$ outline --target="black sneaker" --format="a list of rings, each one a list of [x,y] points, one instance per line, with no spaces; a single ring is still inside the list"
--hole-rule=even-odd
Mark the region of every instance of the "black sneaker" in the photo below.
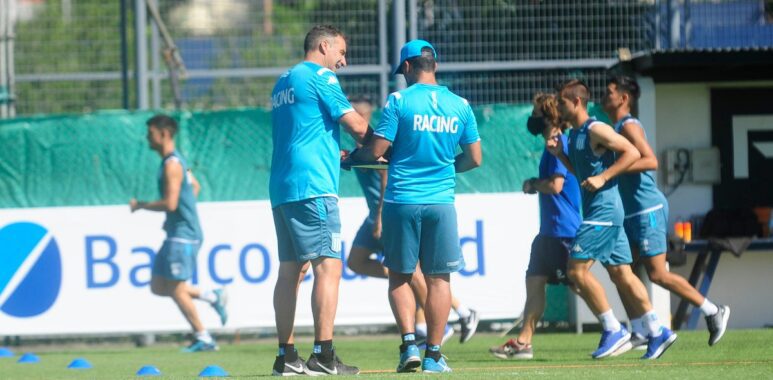
[[[476,311],[470,308],[470,315],[466,318],[460,318],[461,332],[460,343],[464,343],[470,340],[475,333],[477,329],[479,322],[479,318]]]
[[[312,376],[329,375],[357,375],[361,371],[357,367],[345,365],[335,353],[335,351],[332,352],[333,359],[327,362],[320,361],[317,354],[311,354],[307,363],[307,374]]]
[[[298,357],[294,362],[286,363],[284,354],[283,356],[277,356],[274,362],[272,376],[295,376],[302,375],[306,374],[307,366],[305,362],[302,358]]]
[[[705,317],[707,327],[710,333],[708,344],[712,346],[718,342],[726,331],[730,313],[730,308],[726,305],[720,305],[716,314]]]

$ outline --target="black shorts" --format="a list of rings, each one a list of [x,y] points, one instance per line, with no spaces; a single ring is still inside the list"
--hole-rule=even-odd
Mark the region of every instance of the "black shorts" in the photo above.
[[[532,276],[546,276],[549,284],[557,284],[561,283],[569,285],[571,283],[567,276],[567,262],[569,258],[573,240],[572,238],[563,238],[537,235],[532,244],[529,265],[526,273],[527,277]]]

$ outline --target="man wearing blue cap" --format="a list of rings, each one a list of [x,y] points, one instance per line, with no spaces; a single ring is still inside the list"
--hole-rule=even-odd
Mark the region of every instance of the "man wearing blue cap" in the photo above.
[[[279,268],[273,299],[279,346],[272,373],[279,376],[310,375],[350,375],[359,373],[359,368],[342,364],[333,347],[333,331],[342,268],[341,255],[340,221],[337,200],[340,170],[340,124],[358,142],[362,143],[372,131],[365,120],[355,112],[342,90],[335,73],[337,69],[346,66],[346,41],[342,32],[333,26],[321,25],[311,28],[304,40],[305,59],[280,76],[272,92],[272,125],[273,151],[269,189],[278,246]],[[312,300],[315,334],[313,350],[308,362],[300,358],[294,346],[294,323],[298,289],[310,267],[314,274]]]
[[[452,371],[439,351],[451,305],[450,274],[464,267],[458,236],[456,212],[454,205],[455,174],[481,166],[482,156],[476,120],[468,102],[437,83],[435,73],[437,66],[435,49],[428,41],[413,40],[403,46],[395,74],[403,74],[409,87],[388,97],[381,120],[374,134],[373,142],[356,153],[354,159],[372,161],[382,156],[391,144],[392,150],[383,214],[383,240],[386,265],[389,269],[389,300],[402,336],[397,372],[412,372],[420,366],[424,372],[434,373]],[[425,310],[428,327],[427,349],[422,362],[416,342],[414,324],[416,301],[409,285],[418,263],[427,281],[428,292]],[[456,155],[457,146],[461,146],[462,154]]]

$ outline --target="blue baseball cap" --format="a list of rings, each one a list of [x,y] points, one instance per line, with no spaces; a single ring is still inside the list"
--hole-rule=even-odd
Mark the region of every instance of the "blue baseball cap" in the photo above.
[[[432,51],[435,59],[437,59],[437,54],[435,49],[429,42],[420,39],[416,39],[408,42],[401,48],[400,55],[400,60],[397,65],[393,73],[394,74],[401,74],[402,63],[408,59],[416,57],[421,56],[421,50],[426,47],[430,48]]]

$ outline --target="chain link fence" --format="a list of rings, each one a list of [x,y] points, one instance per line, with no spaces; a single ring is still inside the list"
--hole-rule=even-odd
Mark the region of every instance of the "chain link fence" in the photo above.
[[[670,48],[773,47],[773,0],[596,0],[569,2],[558,0],[402,0],[408,5],[405,15],[407,38],[419,37],[433,42],[438,50],[441,71],[440,80],[476,104],[529,102],[534,91],[547,89],[568,76],[585,78],[599,97],[606,67],[615,61],[621,49],[633,52]],[[184,60],[187,75],[180,88],[185,109],[213,109],[239,107],[266,107],[276,76],[303,58],[303,37],[312,24],[324,23],[336,25],[349,36],[348,67],[340,71],[341,83],[348,94],[367,94],[377,99],[398,86],[390,72],[400,25],[396,22],[394,0],[158,0],[158,9]],[[142,2],[91,0],[3,0],[16,2],[13,66],[15,73],[12,79],[16,115],[89,112],[94,110],[122,108],[127,102],[131,108],[173,108],[175,103],[162,55],[163,43]],[[126,4],[126,52],[121,49],[121,2]],[[128,67],[128,83],[122,82],[122,59]]]

